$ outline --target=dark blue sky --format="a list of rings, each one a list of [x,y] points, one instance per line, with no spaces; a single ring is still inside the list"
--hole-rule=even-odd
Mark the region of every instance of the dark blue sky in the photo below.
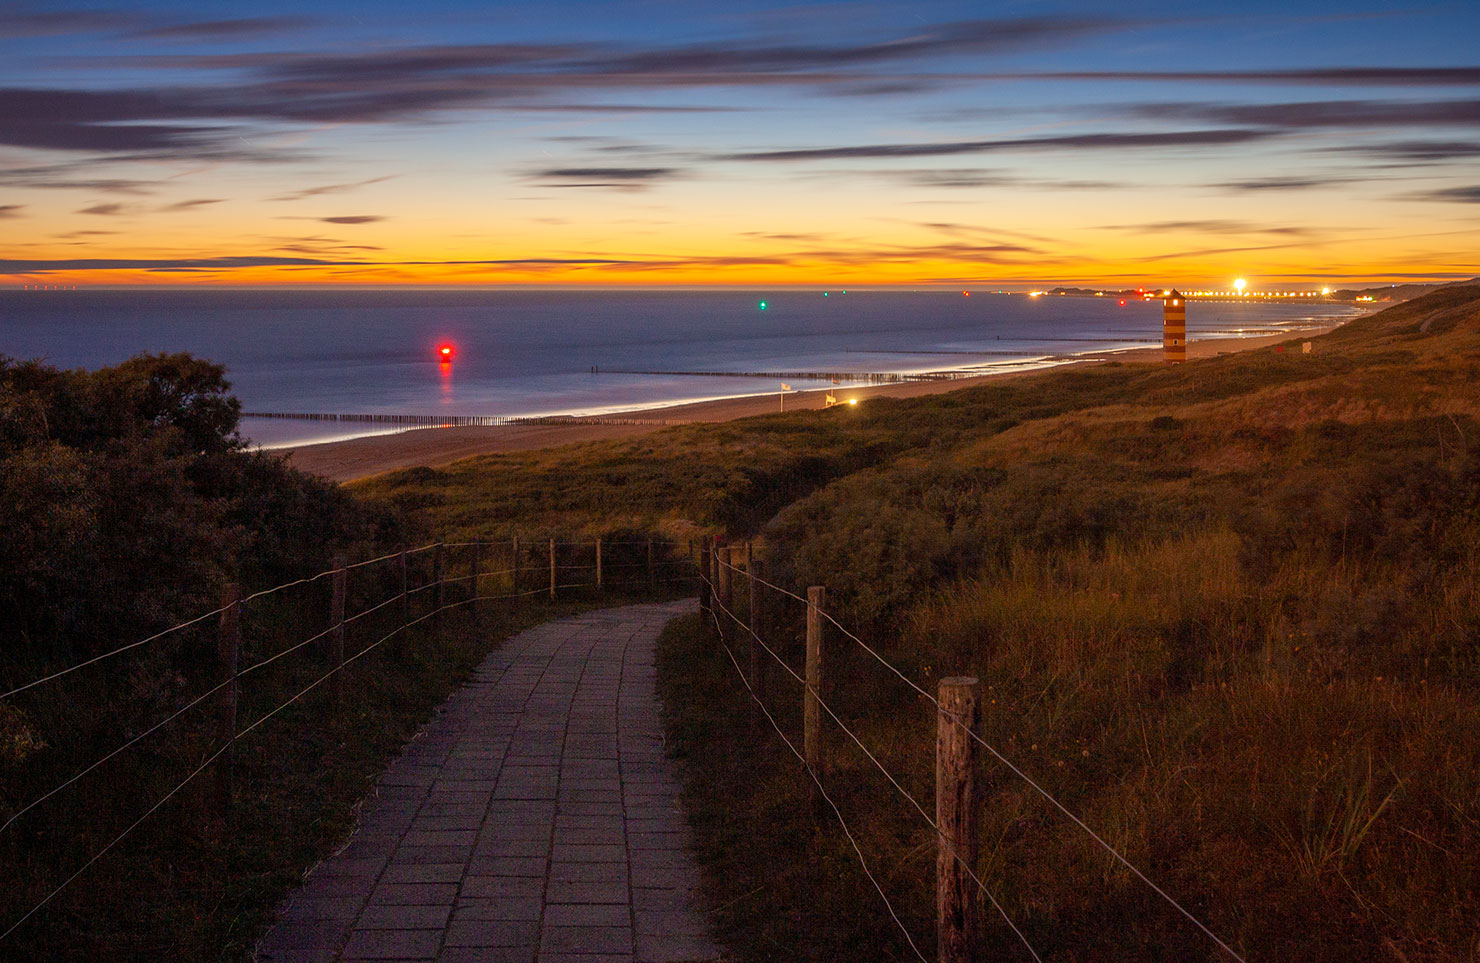
[[[856,283],[1021,283],[1165,276],[1187,284],[1213,284],[1233,272],[1280,281],[1474,274],[1480,211],[1480,4],[1351,9],[1332,3],[1054,5],[938,3],[396,3],[369,1],[237,4],[0,7],[0,271],[14,280],[559,283],[730,283],[847,278]]]

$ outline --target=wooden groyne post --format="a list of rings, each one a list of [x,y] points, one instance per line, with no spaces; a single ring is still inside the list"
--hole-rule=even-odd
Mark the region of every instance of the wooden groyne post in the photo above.
[[[603,576],[602,539],[598,536],[595,541],[595,572],[596,588],[599,594],[603,590],[604,584]]]
[[[948,677],[939,682],[936,769],[937,873],[937,910],[939,963],[973,963],[971,939],[975,928],[976,899],[970,872],[976,861],[976,792],[977,744],[972,736],[978,725],[980,708],[979,683],[976,677]]]
[[[553,537],[549,539],[549,598],[552,602],[556,599],[557,589],[556,540]]]

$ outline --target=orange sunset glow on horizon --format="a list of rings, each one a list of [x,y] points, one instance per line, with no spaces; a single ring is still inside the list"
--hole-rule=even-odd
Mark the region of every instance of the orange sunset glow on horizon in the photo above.
[[[680,17],[638,23],[584,3],[532,14],[447,7],[408,26],[397,7],[316,4],[310,14],[194,24],[160,8],[115,16],[9,14],[0,127],[0,284],[12,286],[828,286],[974,287],[1024,291],[1056,285],[1210,287],[1247,272],[1277,286],[1451,281],[1480,274],[1480,190],[1473,173],[1480,73],[1454,31],[1420,10],[1377,23],[1257,7],[1207,30],[1199,12],[1172,6],[1157,16],[1109,18],[1071,13],[985,20],[954,3],[920,6],[909,19],[879,8],[805,11],[746,4],[727,16],[699,7]]]

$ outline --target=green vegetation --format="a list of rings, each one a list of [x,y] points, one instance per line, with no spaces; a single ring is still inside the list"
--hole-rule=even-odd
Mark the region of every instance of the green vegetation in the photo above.
[[[827,585],[831,611],[927,689],[943,674],[976,673],[988,688],[983,734],[1249,958],[1463,960],[1480,952],[1472,926],[1480,912],[1480,397],[1480,287],[1440,290],[1314,339],[1312,352],[1259,350],[1171,367],[1103,364],[923,398],[666,431],[634,441],[471,459],[440,471],[393,472],[353,487],[448,534],[599,530],[611,524],[757,538],[779,585]],[[715,692],[729,660],[688,633],[670,635],[664,685],[693,694],[674,718],[717,907],[744,957],[849,958],[863,945],[903,959],[909,952],[832,826],[817,824],[809,872],[795,871],[794,847],[807,832],[783,809],[804,809],[805,783],[783,748],[733,736],[744,694]],[[1010,773],[983,763],[982,876],[1045,959],[1213,959],[1214,946]],[[930,940],[931,834],[866,760],[838,739],[831,788],[913,934]],[[831,642],[829,701],[916,797],[930,800],[933,720],[927,706],[851,644]],[[780,601],[767,635],[797,666],[799,606]],[[769,692],[781,723],[795,733],[795,685],[774,672]],[[1013,954],[1011,932],[987,909],[982,944]]]
[[[346,626],[345,654],[369,653],[313,689],[334,664],[328,643],[299,646],[330,623],[329,569],[337,552],[356,560],[373,558],[425,536],[401,516],[241,447],[235,433],[238,409],[219,366],[176,354],[141,358],[89,374],[0,359],[0,496],[10,508],[0,539],[0,693],[79,664],[216,609],[229,581],[251,593],[298,579],[310,579],[243,606],[241,667],[280,657],[241,679],[237,730],[267,720],[237,742],[229,805],[216,780],[219,761],[188,780],[221,746],[219,697],[207,695],[222,677],[214,618],[0,700],[0,934],[80,870],[74,881],[0,943],[0,960],[241,960],[306,870],[344,841],[355,822],[357,804],[402,745],[502,638],[553,616],[603,603],[575,592],[557,604],[485,603],[479,628],[466,607],[449,611],[440,639],[428,621],[399,634],[401,607],[393,603]],[[354,616],[401,592],[399,567],[381,562],[350,571],[345,613]],[[413,591],[433,580],[430,553],[412,555],[407,576]],[[448,548],[446,575],[454,580],[468,574],[468,549]],[[508,577],[485,573],[483,595],[511,594]],[[422,591],[409,600],[412,619],[430,610],[433,593]],[[464,580],[447,587],[449,603],[467,598]],[[623,551],[614,547],[607,560],[618,578]],[[139,744],[101,761],[136,736]],[[481,571],[499,568],[487,552]],[[101,760],[72,786],[66,781]]]
[[[0,486],[14,511],[0,539],[0,681],[6,689],[212,609],[230,580],[253,590],[327,569],[336,550],[368,558],[418,537],[642,540],[712,533],[755,540],[778,585],[827,585],[830,611],[928,690],[943,674],[976,673],[985,683],[984,735],[1251,960],[1471,960],[1480,910],[1480,324],[1480,288],[1448,288],[1315,338],[1313,352],[1258,350],[1170,368],[1104,363],[929,397],[675,429],[629,441],[471,459],[441,470],[407,469],[338,490],[235,445],[235,409],[219,368],[181,356],[144,358],[95,374],[0,363]],[[300,873],[348,830],[355,801],[402,740],[495,640],[549,609],[494,612],[481,633],[454,617],[442,644],[416,629],[351,666],[343,703],[318,689],[242,741],[232,815],[223,817],[204,778],[178,795],[4,945],[18,958],[201,959],[239,957]],[[724,933],[744,959],[913,958],[833,821],[812,816],[800,767],[755,715],[713,633],[689,619],[665,634],[660,671],[713,903]],[[1045,960],[1212,959],[1212,944],[1007,770],[984,760],[981,876]],[[0,703],[0,817],[10,813],[215,684],[214,627],[208,623]],[[0,836],[4,920],[14,919],[194,769],[216,744],[209,704],[113,762]],[[907,802],[835,731],[828,786],[904,924],[930,953],[934,839]],[[829,639],[827,702],[928,809],[935,720],[929,706],[853,644]],[[326,626],[328,588],[319,581],[247,607],[245,664],[278,652]],[[328,653],[312,646],[245,683],[240,716],[245,726],[324,673]],[[764,635],[793,666],[800,665],[800,605],[772,597]],[[774,665],[764,691],[779,725],[798,732],[798,688]],[[351,578],[350,613],[399,590],[394,573],[370,567]],[[351,627],[351,653],[391,630],[395,606]],[[982,912],[982,946],[1024,956],[990,907]]]

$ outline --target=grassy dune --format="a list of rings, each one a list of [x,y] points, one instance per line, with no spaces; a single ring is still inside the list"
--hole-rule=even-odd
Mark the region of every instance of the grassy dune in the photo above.
[[[986,685],[985,736],[1252,960],[1475,960],[1480,948],[1480,482],[1480,287],[1449,288],[1351,323],[1302,350],[1258,350],[1168,368],[1109,364],[934,396],[662,432],[636,441],[473,459],[444,469],[389,473],[354,490],[413,509],[450,536],[638,528],[756,538],[781,585],[828,585],[830,610],[926,688],[942,675],[972,672]],[[670,634],[663,684],[692,693],[673,717],[724,931],[744,956],[843,959],[867,945],[881,956],[912,957],[837,833],[805,815],[798,769],[772,744],[735,730],[747,714],[719,651],[692,625]],[[1215,947],[1009,772],[983,763],[982,876],[1045,959],[1213,959]],[[904,922],[928,944],[932,927],[930,833],[865,759],[839,739],[831,785]],[[933,722],[927,707],[853,647],[832,640],[829,701],[910,790],[929,801]],[[780,602],[767,636],[796,659],[800,609]],[[795,725],[797,694],[776,672],[770,690],[782,725]],[[987,910],[981,940],[1016,959],[1011,933]],[[794,859],[800,841],[817,859]]]

